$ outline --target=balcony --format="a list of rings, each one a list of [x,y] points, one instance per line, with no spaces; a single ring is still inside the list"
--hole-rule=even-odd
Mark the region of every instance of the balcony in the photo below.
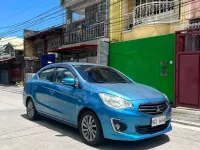
[[[90,2],[90,6],[86,7],[85,7],[84,3],[82,6],[78,4],[73,6],[74,7],[70,7],[70,10],[76,9],[76,7],[80,7],[84,6],[83,10],[80,11],[83,13],[81,13],[84,17],[80,19],[76,20],[72,18],[72,15],[70,16],[67,17],[72,19],[69,20],[73,20],[71,22],[69,21],[66,26],[66,30],[64,34],[64,45],[73,44],[77,43],[84,42],[101,38],[106,37],[107,37],[107,33],[106,32],[107,28],[106,24],[107,12],[108,14],[106,7],[106,0],[93,0],[95,1],[84,0],[85,3]],[[94,5],[91,5],[91,1],[92,3]]]
[[[65,36],[64,41],[65,45],[88,41],[96,39],[105,37],[105,22],[98,22],[100,23],[96,23],[85,27],[80,28],[82,27],[80,27],[73,30],[70,30],[65,33]]]
[[[131,29],[136,26],[141,25],[153,23],[171,23],[171,22],[179,20],[180,15],[179,12],[179,6],[175,6],[175,5],[174,1],[160,1],[156,2],[152,2],[146,3],[136,6],[133,12],[126,14],[125,13],[122,17],[122,23],[123,31],[126,31]]]

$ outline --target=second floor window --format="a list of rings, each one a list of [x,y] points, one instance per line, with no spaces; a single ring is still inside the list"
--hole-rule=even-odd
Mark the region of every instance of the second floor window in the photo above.
[[[48,49],[51,50],[57,48],[61,45],[61,41],[57,39],[58,40],[50,40],[48,44]]]

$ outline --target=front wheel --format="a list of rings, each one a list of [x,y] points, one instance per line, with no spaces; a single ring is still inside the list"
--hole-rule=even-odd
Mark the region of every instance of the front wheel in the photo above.
[[[38,116],[37,111],[33,102],[32,99],[29,99],[27,103],[27,115],[29,120],[35,120],[37,117]]]
[[[104,139],[102,130],[101,125],[99,120],[95,114],[89,111],[87,112],[85,112],[81,117],[79,121],[79,131],[81,136],[86,144],[93,146],[94,146],[98,145],[102,143]]]

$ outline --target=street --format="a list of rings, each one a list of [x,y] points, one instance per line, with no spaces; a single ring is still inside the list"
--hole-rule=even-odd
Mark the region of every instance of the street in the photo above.
[[[50,150],[61,149],[72,150],[79,149],[77,150],[104,149],[109,150],[113,149],[118,150],[131,149],[136,149],[140,150],[147,149],[159,149],[166,150],[170,149],[176,150],[180,149],[181,150],[185,149],[198,150],[200,149],[200,128],[181,125],[177,124],[173,124],[173,131],[164,135],[150,139],[134,142],[123,142],[107,140],[100,146],[95,148],[86,145],[82,141],[77,130],[62,124],[43,117],[41,117],[38,121],[34,122],[27,120],[25,108],[23,105],[22,98],[21,90],[17,88],[4,87],[0,87],[0,146],[0,150]]]

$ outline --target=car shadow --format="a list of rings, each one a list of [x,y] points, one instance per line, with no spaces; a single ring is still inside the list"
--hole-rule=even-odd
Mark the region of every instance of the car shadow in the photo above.
[[[162,135],[148,139],[137,141],[131,142],[117,141],[107,140],[99,147],[97,148],[100,148],[102,150],[114,150],[112,149],[119,150],[146,150],[155,148],[164,144],[170,141],[169,137],[167,137],[169,136],[165,134],[163,135]]]
[[[154,148],[162,145],[170,141],[169,136],[165,134],[163,135],[162,135],[152,138],[139,141],[129,142],[120,141],[106,140],[100,146],[96,147],[96,149],[103,150],[114,150],[112,149],[119,150],[141,150],[145,150]],[[59,134],[55,136],[66,136],[71,138],[75,140],[83,143],[83,142],[79,134],[78,130],[74,128],[58,122],[48,118],[41,116],[35,123],[42,126],[54,131],[58,132]],[[28,120],[27,115],[23,113],[22,117]]]

